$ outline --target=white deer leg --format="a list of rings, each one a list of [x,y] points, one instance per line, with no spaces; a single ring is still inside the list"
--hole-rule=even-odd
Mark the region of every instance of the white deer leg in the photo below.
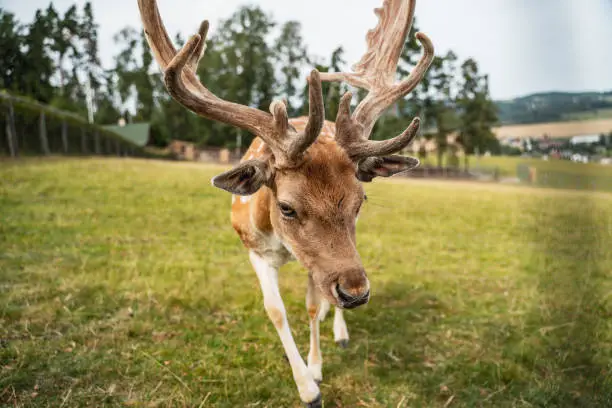
[[[308,356],[308,367],[313,376],[315,381],[319,383],[322,381],[322,359],[320,347],[319,324],[319,311],[321,307],[321,300],[311,276],[309,275],[307,295],[306,298],[306,305],[310,323],[310,350]]]
[[[343,309],[336,307],[335,306],[334,325],[333,323],[334,340],[340,347],[345,348],[347,347],[349,342],[349,338],[347,326],[343,314]]]
[[[313,408],[321,407],[321,397],[319,389],[310,371],[303,360],[298,350],[290,330],[283,301],[281,297],[278,285],[277,269],[273,267],[264,259],[253,252],[250,252],[250,259],[259,279],[263,295],[264,305],[266,311],[277,331],[292,369],[293,375],[301,400],[306,403],[308,407]]]
[[[322,322],[325,318],[330,309],[330,302],[323,298],[320,301],[319,320]]]

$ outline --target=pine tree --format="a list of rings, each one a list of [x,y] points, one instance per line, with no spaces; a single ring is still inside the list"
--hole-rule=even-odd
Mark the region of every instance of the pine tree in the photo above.
[[[469,154],[473,154],[477,150],[481,152],[499,149],[499,143],[491,129],[498,121],[496,108],[490,97],[487,75],[480,75],[477,62],[471,58],[462,63],[461,70],[462,83],[457,101],[460,119],[460,139],[465,151],[465,170],[469,168]]]
[[[280,76],[278,84],[281,96],[287,100],[288,106],[287,106],[289,115],[294,116],[299,112],[299,108],[295,107],[294,99],[298,92],[299,82],[301,73],[309,62],[306,48],[303,42],[300,23],[296,21],[289,21],[281,26],[281,32],[274,45],[274,61],[280,68]]]

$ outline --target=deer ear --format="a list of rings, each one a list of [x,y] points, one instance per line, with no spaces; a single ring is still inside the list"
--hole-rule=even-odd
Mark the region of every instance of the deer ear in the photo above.
[[[272,177],[272,173],[271,168],[268,163],[258,160],[248,160],[238,165],[232,169],[213,178],[212,185],[229,192],[238,195],[250,195],[255,193],[264,185],[270,181]]]
[[[392,155],[393,156],[375,157],[367,158],[361,161],[358,166],[357,177],[360,181],[367,182],[371,182],[376,177],[389,177],[402,172],[410,170],[417,167],[420,163],[418,159],[411,157]]]

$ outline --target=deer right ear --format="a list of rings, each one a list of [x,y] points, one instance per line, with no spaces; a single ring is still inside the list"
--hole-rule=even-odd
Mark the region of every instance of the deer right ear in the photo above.
[[[266,162],[258,160],[249,160],[242,163],[230,170],[217,176],[212,179],[212,185],[229,192],[238,195],[252,195],[271,180],[272,176],[271,166]]]

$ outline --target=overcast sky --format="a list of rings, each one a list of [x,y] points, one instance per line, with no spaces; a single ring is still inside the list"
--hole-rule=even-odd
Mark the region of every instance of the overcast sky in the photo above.
[[[542,91],[555,91],[612,90],[612,0],[418,0],[416,11],[419,29],[430,36],[439,55],[452,48],[462,59],[473,57],[479,62],[482,71],[490,74],[491,90],[494,99],[504,99]],[[278,21],[297,20],[302,23],[304,39],[311,53],[327,58],[336,47],[342,45],[345,49],[347,62],[357,61],[365,49],[365,33],[377,23],[372,10],[382,4],[380,0],[158,0],[162,16],[171,35],[180,31],[186,36],[195,32],[201,19],[208,18],[212,23],[211,31],[216,30],[218,20],[229,16],[240,4],[258,4]],[[104,63],[109,67],[115,52],[112,35],[125,26],[141,27],[136,0],[92,0],[95,16],[100,26],[100,51]],[[31,22],[35,9],[48,6],[49,0],[0,0],[0,6],[16,14],[21,22]],[[75,1],[67,0],[54,0],[56,8],[63,11]],[[85,0],[76,0],[81,8]]]

